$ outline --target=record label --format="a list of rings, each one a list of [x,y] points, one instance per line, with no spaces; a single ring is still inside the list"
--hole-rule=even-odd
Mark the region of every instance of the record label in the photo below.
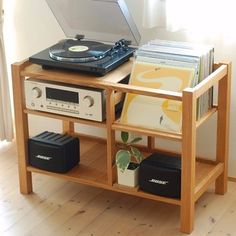
[[[68,50],[72,52],[81,52],[86,51],[90,48],[89,47],[81,45],[77,45],[75,46],[69,47]]]

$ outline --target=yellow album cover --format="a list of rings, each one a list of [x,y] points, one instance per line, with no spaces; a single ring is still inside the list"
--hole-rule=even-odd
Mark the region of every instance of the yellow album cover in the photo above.
[[[125,99],[120,121],[121,123],[161,130],[175,132],[181,132],[182,120],[182,103],[178,101],[173,100],[127,93]],[[129,84],[139,86],[159,89],[171,91],[180,92],[187,87],[190,87],[195,74],[195,69],[190,67],[182,67],[163,64],[149,63],[145,62],[135,61],[132,70]]]

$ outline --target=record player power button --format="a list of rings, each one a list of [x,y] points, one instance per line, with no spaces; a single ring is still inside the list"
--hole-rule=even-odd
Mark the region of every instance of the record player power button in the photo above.
[[[89,96],[85,96],[83,99],[84,104],[85,102],[85,106],[90,107],[92,107],[94,105],[94,101],[93,97]]]

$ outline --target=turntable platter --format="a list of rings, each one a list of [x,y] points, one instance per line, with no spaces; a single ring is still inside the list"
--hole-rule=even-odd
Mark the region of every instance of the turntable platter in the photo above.
[[[81,62],[87,62],[96,61],[101,59],[105,57],[109,53],[113,46],[93,41],[88,41],[69,39],[52,46],[49,50],[49,56],[53,59],[57,61],[68,62],[72,62],[76,63]]]

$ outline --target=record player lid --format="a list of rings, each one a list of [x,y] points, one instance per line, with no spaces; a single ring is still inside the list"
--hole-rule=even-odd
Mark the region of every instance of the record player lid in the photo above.
[[[113,43],[121,39],[130,40],[132,45],[138,45],[141,37],[137,28],[129,12],[124,0],[46,0],[51,10],[56,18],[62,29],[67,37],[72,38],[78,35],[84,35],[86,39]]]

